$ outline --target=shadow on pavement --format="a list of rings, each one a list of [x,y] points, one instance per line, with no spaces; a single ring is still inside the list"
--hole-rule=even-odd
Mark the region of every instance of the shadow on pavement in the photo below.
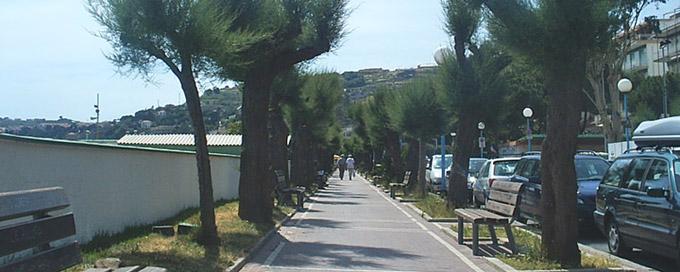
[[[330,265],[330,266],[348,269],[369,268],[385,269],[385,262],[378,262],[379,259],[388,260],[402,259],[415,260],[422,258],[422,256],[406,253],[400,250],[396,250],[389,248],[361,246],[355,246],[332,244],[320,242],[316,243],[303,242],[297,243],[292,243],[279,235],[279,239],[286,242],[285,247],[284,254],[280,254],[273,265],[290,266],[299,266],[300,264],[311,263],[309,259],[314,259]]]
[[[347,223],[332,220],[322,219],[313,219],[305,218],[305,219],[301,221],[301,222],[297,220],[293,220],[288,223],[287,226],[294,226],[298,228],[338,228]]]

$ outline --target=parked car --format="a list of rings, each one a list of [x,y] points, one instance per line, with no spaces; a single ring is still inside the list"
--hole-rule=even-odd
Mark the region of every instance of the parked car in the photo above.
[[[673,117],[641,123],[636,130],[633,138],[638,146],[638,150],[628,151],[618,157],[605,174],[597,191],[596,208],[593,214],[596,225],[607,237],[609,252],[618,255],[626,255],[634,247],[676,259],[680,266],[680,183],[680,151],[670,148],[680,146],[680,117]],[[674,130],[675,134],[667,135],[662,133]]]
[[[472,201],[472,192],[473,186],[475,183],[477,179],[477,173],[479,172],[483,165],[488,159],[484,158],[470,158],[469,161],[467,178],[467,182],[468,196],[469,201]]]
[[[445,154],[445,159],[442,161],[441,155],[434,155],[430,161],[426,170],[426,181],[430,190],[434,192],[439,192],[443,191],[442,180],[442,166],[446,166],[445,171],[450,171],[453,155],[451,154]]]
[[[595,196],[598,185],[602,177],[609,167],[609,163],[600,157],[593,154],[577,154],[574,158],[578,189],[577,193],[579,224],[582,227],[588,227],[593,226],[593,220],[592,213],[595,208]],[[525,221],[528,219],[541,223],[541,178],[540,155],[528,155],[522,157],[518,163],[510,181],[526,183],[521,195],[521,200],[519,210],[520,221]]]
[[[485,204],[488,194],[490,186],[492,185],[494,181],[509,181],[520,158],[518,157],[512,157],[508,158],[502,158],[487,160],[482,166],[476,177],[476,181],[473,186],[473,204],[475,208]]]

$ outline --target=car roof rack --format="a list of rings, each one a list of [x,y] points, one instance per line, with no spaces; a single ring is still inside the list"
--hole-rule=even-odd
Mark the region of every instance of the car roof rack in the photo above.
[[[649,146],[653,147],[657,146],[676,147],[680,147],[680,116],[675,116],[673,117],[663,118],[661,119],[641,122],[635,130],[634,130],[632,139],[636,144],[638,146]]]
[[[581,155],[589,155],[598,156],[597,152],[593,150],[577,150],[576,154]]]
[[[655,146],[638,146],[637,148],[633,149],[629,149],[625,151],[624,150],[624,154],[628,154],[632,151],[640,152],[640,153],[657,151],[655,152],[664,152],[668,153],[673,154],[673,148],[666,146],[662,146],[659,145]]]

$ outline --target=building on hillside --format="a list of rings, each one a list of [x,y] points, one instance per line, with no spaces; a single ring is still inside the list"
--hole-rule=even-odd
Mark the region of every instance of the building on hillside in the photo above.
[[[124,136],[117,141],[117,145],[123,145],[147,147],[176,150],[186,150],[195,151],[194,136],[191,134],[151,134],[147,135],[129,134]],[[207,135],[209,153],[233,155],[239,155],[240,157],[241,151],[242,135]]]
[[[680,7],[673,11],[665,14],[659,19],[659,27],[660,33],[654,33],[647,23],[640,24],[633,30],[631,47],[627,56],[623,64],[623,70],[627,72],[637,72],[645,74],[647,76],[661,76],[667,72],[671,72],[680,73]]]

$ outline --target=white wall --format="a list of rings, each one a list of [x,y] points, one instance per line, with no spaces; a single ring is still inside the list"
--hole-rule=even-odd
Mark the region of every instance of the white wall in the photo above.
[[[120,232],[127,226],[147,224],[176,215],[181,210],[190,207],[199,207],[199,197],[195,154],[191,152],[171,151],[124,147],[14,136],[0,134],[0,192],[59,186],[65,188],[72,204],[70,210],[74,213],[77,233],[76,238],[80,243],[88,242],[95,234]],[[240,158],[230,156],[210,155],[215,200],[222,199],[234,199],[238,197],[239,168]]]

